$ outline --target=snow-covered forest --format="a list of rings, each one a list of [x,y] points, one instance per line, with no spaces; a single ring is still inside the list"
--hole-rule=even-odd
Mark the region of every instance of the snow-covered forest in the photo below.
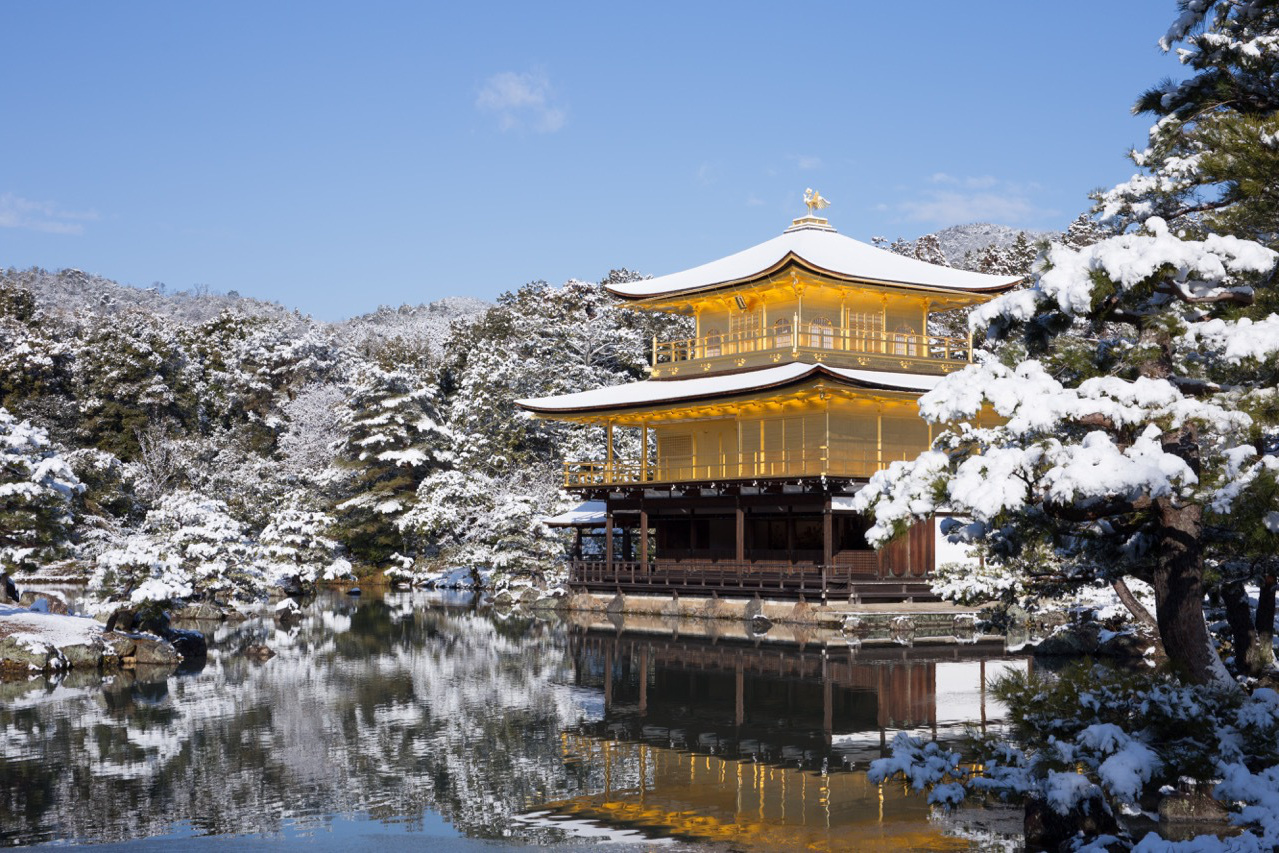
[[[530,283],[489,304],[465,297],[378,311],[339,323],[322,323],[277,305],[231,294],[128,287],[76,270],[9,270],[0,275],[0,432],[6,437],[0,561],[19,581],[30,572],[89,577],[108,596],[141,601],[256,599],[274,584],[297,590],[320,579],[385,570],[420,579],[446,569],[492,570],[495,582],[553,580],[566,542],[538,519],[563,509],[567,499],[558,487],[561,459],[601,457],[603,434],[527,417],[511,401],[642,379],[652,335],[674,339],[690,334],[683,318],[629,310],[603,290],[604,283],[636,274],[616,269],[604,282]],[[983,245],[953,264],[991,272],[1028,272],[1039,250],[1026,232],[976,224],[947,230]],[[894,251],[950,265],[936,234],[892,244]],[[1096,238],[1097,226],[1083,216],[1054,241],[1075,246]]]

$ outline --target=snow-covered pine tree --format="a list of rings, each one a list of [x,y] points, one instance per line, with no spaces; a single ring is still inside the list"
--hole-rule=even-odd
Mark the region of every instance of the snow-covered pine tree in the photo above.
[[[1275,46],[1279,25],[1279,6],[1270,0],[1179,0],[1181,12],[1159,44],[1167,52],[1177,45],[1178,60],[1194,72],[1182,82],[1166,79],[1140,96],[1133,111],[1157,117],[1146,148],[1129,154],[1142,171],[1127,182],[1095,196],[1101,215],[1122,227],[1159,215],[1176,230],[1213,231],[1247,237],[1273,246],[1279,233],[1279,85],[1279,50]]]
[[[328,535],[336,523],[332,516],[316,508],[305,493],[295,492],[286,496],[282,506],[271,513],[269,522],[258,537],[265,559],[267,580],[293,593],[312,590],[317,580],[334,580],[350,576],[352,565],[339,555],[339,544]]]
[[[1023,346],[1006,346],[1001,363],[992,358],[952,375],[920,400],[921,413],[932,422],[961,424],[937,449],[875,476],[857,501],[877,517],[871,536],[881,542],[910,519],[944,507],[976,518],[965,534],[990,541],[992,557],[1014,556],[1031,543],[1046,541],[1066,558],[1080,582],[1126,574],[1154,585],[1161,638],[1170,658],[1196,681],[1227,678],[1207,635],[1203,615],[1205,558],[1226,557],[1256,525],[1234,511],[1246,483],[1271,481],[1279,456],[1257,449],[1257,422],[1239,408],[1245,398],[1270,396],[1279,342],[1279,316],[1257,323],[1233,317],[1254,301],[1256,285],[1275,268],[1276,254],[1258,244],[1214,235],[1202,241],[1181,241],[1155,217],[1143,233],[1118,236],[1078,251],[1056,246],[1048,255],[1048,267],[1029,289],[1003,296],[975,311],[970,320],[996,337],[1022,334]],[[988,408],[1005,421],[998,426],[978,420]]]
[[[0,408],[0,575],[19,569],[31,569],[59,555],[70,543],[72,532],[72,498],[84,488],[65,458],[50,442],[47,433],[26,421],[20,422],[4,408]]]
[[[404,371],[391,371],[368,365],[359,372],[340,418],[344,433],[338,457],[347,474],[339,487],[343,497],[335,506],[336,534],[357,558],[375,564],[407,551],[399,525],[400,517],[416,502],[417,490],[424,477],[452,459],[453,435],[439,420],[434,390],[419,377]]]
[[[441,470],[424,480],[419,490],[418,503],[404,518],[403,524],[418,537],[431,542],[439,550],[437,561],[448,567],[460,567],[474,570],[493,569],[501,581],[536,580],[544,577],[564,550],[564,539],[540,523],[539,516],[563,501],[557,480],[526,474],[513,478],[496,476],[480,471]]]
[[[972,323],[996,338],[1022,340],[993,359],[952,375],[920,400],[922,414],[938,422],[962,422],[959,430],[918,460],[876,476],[858,502],[876,513],[875,537],[881,540],[907,519],[945,505],[976,518],[962,535],[988,540],[993,557],[1016,554],[1033,542],[1054,546],[1080,581],[1126,575],[1150,581],[1155,589],[1159,634],[1169,656],[1186,676],[1200,682],[1229,680],[1204,626],[1203,596],[1214,583],[1228,606],[1237,668],[1250,673],[1270,665],[1279,528],[1279,407],[1274,390],[1279,381],[1279,254],[1240,237],[1274,240],[1273,194],[1279,185],[1270,155],[1239,143],[1237,134],[1261,135],[1279,129],[1279,100],[1273,82],[1279,70],[1279,6],[1246,0],[1187,0],[1162,46],[1187,41],[1179,56],[1197,72],[1183,83],[1164,82],[1137,104],[1161,117],[1151,132],[1151,147],[1133,157],[1145,173],[1096,198],[1104,219],[1141,229],[1078,248],[1054,247],[1031,289],[1002,296],[973,313]],[[1262,601],[1254,620],[1242,591],[1245,581],[1260,584]],[[999,426],[975,422],[984,407],[1006,420]],[[1270,180],[1246,180],[1255,169],[1269,169]],[[1234,228],[1238,235],[1221,236],[1211,228]]]
[[[1111,234],[1096,219],[1087,213],[1081,213],[1070,224],[1061,236],[1060,242],[1071,249],[1080,249],[1100,241]]]
[[[913,256],[918,259],[929,263],[941,266],[950,266],[939,239],[935,234],[928,234],[922,236],[915,241],[913,247]]]
[[[189,491],[181,491],[163,496],[146,517],[140,528],[97,555],[89,589],[99,598],[104,610],[117,603],[166,607],[190,599],[225,603],[259,600],[266,592],[268,582],[242,524],[231,517],[224,502]]]

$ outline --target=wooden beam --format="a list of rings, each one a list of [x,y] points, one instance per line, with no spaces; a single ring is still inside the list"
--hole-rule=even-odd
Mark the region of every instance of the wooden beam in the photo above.
[[[641,445],[642,477],[643,482],[648,482],[649,478],[649,454],[648,450],[649,440],[649,428],[646,420],[642,425],[642,441]]]
[[[606,424],[606,482],[614,482],[613,472],[614,448],[613,421],[610,419]]]
[[[832,503],[829,497],[825,501],[822,511],[823,535],[823,566],[830,566],[833,561],[833,526]]]
[[[641,508],[640,513],[640,563],[644,566],[646,571],[649,560],[649,524],[648,513],[646,509]]]
[[[606,547],[606,565],[610,573],[612,572],[614,559],[614,516],[611,506],[606,511],[606,531],[605,535]]]
[[[745,511],[741,504],[739,496],[735,510],[735,520],[736,524],[735,535],[735,561],[740,564],[745,562]]]

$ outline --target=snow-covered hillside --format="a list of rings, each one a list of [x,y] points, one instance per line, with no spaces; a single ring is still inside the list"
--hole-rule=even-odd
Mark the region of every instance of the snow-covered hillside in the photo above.
[[[956,225],[933,232],[946,256],[953,263],[959,262],[969,252],[976,254],[988,246],[994,245],[1003,248],[1010,247],[1023,232],[1032,243],[1043,238],[1052,238],[1058,235],[1049,232],[1027,231],[1000,224],[986,223],[972,223],[963,225]]]

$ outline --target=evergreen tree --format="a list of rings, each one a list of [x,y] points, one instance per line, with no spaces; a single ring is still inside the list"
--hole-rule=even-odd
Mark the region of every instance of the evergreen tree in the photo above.
[[[367,365],[356,378],[340,419],[344,432],[338,457],[347,474],[340,487],[343,497],[336,507],[336,533],[357,558],[376,565],[394,554],[413,550],[405,545],[399,524],[401,516],[416,503],[418,485],[430,472],[452,461],[453,434],[441,424],[433,390],[418,377],[404,371],[390,371]]]
[[[0,575],[19,569],[32,569],[61,555],[70,543],[73,523],[72,498],[84,489],[67,461],[51,443],[46,432],[25,421],[20,422],[4,408],[0,408]]]
[[[348,576],[351,570],[350,564],[339,556],[339,544],[328,535],[335,525],[335,519],[329,514],[311,507],[305,493],[295,492],[287,496],[283,505],[272,513],[269,522],[258,538],[266,563],[267,576],[270,581],[293,591],[311,590],[317,580],[333,580]]]
[[[992,559],[1012,558],[1041,543],[1058,551],[1079,583],[1128,575],[1154,586],[1160,635],[1169,657],[1194,681],[1228,680],[1206,632],[1203,613],[1206,560],[1233,561],[1243,542],[1263,535],[1265,513],[1273,510],[1279,447],[1263,439],[1266,422],[1239,409],[1273,405],[1271,388],[1279,374],[1279,317],[1261,312],[1254,319],[1242,317],[1279,256],[1255,243],[1213,236],[1202,241],[1180,240],[1154,217],[1143,233],[1118,236],[1078,251],[1059,246],[1049,251],[1047,268],[1029,289],[1003,296],[975,311],[970,321],[999,338],[1020,332],[1022,343],[1002,350],[1003,363],[990,359],[952,375],[920,400],[921,413],[932,422],[961,424],[936,450],[877,475],[856,500],[877,515],[871,538],[882,542],[907,521],[945,506],[977,518],[962,534],[989,542]],[[987,419],[986,406],[1005,421],[996,426]]]
[[[1129,155],[1143,171],[1118,187],[1095,196],[1101,215],[1123,227],[1157,214],[1176,230],[1194,234],[1209,231],[1236,234],[1273,246],[1279,236],[1279,85],[1279,53],[1274,46],[1279,27],[1279,6],[1267,0],[1180,0],[1181,13],[1160,44],[1166,52],[1178,44],[1178,59],[1194,72],[1184,81],[1165,80],[1139,97],[1133,111],[1157,117],[1147,148]]]
[[[929,234],[920,237],[915,242],[913,248],[914,257],[925,262],[941,266],[950,266],[943,249],[937,236],[933,234]]]

